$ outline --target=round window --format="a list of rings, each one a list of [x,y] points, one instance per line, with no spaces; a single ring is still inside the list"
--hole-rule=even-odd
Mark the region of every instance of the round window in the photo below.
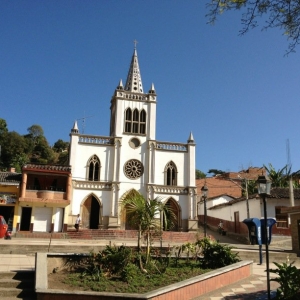
[[[124,166],[124,173],[128,179],[136,179],[142,176],[144,170],[143,165],[139,160],[133,159],[128,161],[127,161]]]
[[[132,138],[129,142],[130,147],[132,147],[134,149],[139,147],[140,145],[140,140],[136,138]]]

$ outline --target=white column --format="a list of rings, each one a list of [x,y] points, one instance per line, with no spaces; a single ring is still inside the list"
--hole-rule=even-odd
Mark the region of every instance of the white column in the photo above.
[[[115,139],[114,155],[113,162],[113,171],[114,169],[113,177],[113,181],[115,182],[119,182],[119,176],[120,176],[119,172],[121,149],[121,143],[119,139]],[[117,216],[118,214],[118,189],[113,186],[112,187],[111,207],[111,211],[110,215],[113,216]]]
[[[188,168],[187,185],[190,186],[194,187],[196,185],[195,182],[195,172],[196,168],[195,161],[195,144],[193,143],[189,143],[187,147],[188,147]]]
[[[156,185],[155,176],[155,160],[156,148],[154,143],[152,143],[151,148],[152,155],[151,156],[151,183],[155,183]]]
[[[156,96],[152,95],[149,96],[151,101],[148,107],[147,126],[147,134],[149,139],[151,140],[155,140],[156,138]],[[155,99],[151,99],[153,96],[154,98]]]

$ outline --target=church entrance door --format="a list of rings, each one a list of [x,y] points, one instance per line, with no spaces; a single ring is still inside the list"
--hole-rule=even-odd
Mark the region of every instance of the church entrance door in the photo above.
[[[91,195],[86,200],[83,205],[82,210],[82,227],[85,228],[94,229],[98,229],[100,224],[100,216],[101,218],[100,210],[100,206],[99,202],[95,197]]]

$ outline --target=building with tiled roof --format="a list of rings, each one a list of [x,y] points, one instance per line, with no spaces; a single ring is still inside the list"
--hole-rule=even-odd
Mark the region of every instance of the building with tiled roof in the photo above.
[[[19,209],[16,218],[16,231],[45,232],[61,232],[67,230],[68,218],[68,207],[71,201],[72,184],[71,175],[71,170],[70,166],[27,164],[22,167],[22,181],[19,202]]]
[[[21,180],[21,173],[7,172],[0,172],[0,185],[19,185]]]
[[[238,181],[238,182],[242,180],[257,180],[258,176],[265,175],[266,173],[266,172],[265,168],[261,167],[250,167],[246,170],[242,170],[238,172],[228,172],[218,175],[218,176],[223,178],[225,179],[229,179]]]
[[[237,172],[228,172],[211,177],[202,179],[198,179],[196,180],[198,200],[199,202],[201,195],[201,189],[205,184],[208,189],[208,198],[219,197],[217,196],[226,195],[236,198],[242,197],[244,188],[241,184],[246,180],[257,180],[258,176],[265,175],[266,172],[264,168],[251,167],[251,168]]]
[[[208,190],[208,197],[211,198],[217,197],[222,195],[226,195],[237,198],[242,196],[242,190],[240,184],[223,178],[218,176],[214,177],[213,177],[202,179],[197,179],[196,182],[198,199],[200,200],[201,194],[201,188],[205,185],[207,186]]]
[[[238,198],[229,198],[222,202],[216,202],[216,199],[212,198],[208,198],[206,203],[207,209],[207,224],[213,228],[217,228],[218,225],[221,219],[227,231],[233,234],[248,236],[248,228],[242,221],[248,218],[246,208],[246,197],[240,197]],[[298,206],[300,212],[300,189],[294,189],[294,198],[295,206],[291,207],[289,188],[273,188],[271,191],[271,195],[267,197],[267,218],[274,218],[276,222],[272,229],[273,234],[288,235],[292,234],[290,225],[291,223],[288,213],[295,211],[296,213]],[[250,195],[248,200],[249,208],[250,218],[256,218],[260,219],[264,217],[263,202],[258,194]],[[202,222],[204,213],[203,208],[203,203],[201,203],[199,211],[200,211],[199,218]]]

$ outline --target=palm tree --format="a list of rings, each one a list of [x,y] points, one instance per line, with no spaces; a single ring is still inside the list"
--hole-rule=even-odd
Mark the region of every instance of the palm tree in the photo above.
[[[175,218],[176,218],[174,213],[168,205],[164,205],[160,198],[156,198],[152,200],[146,200],[142,195],[133,193],[129,197],[125,198],[122,204],[122,210],[125,210],[127,219],[130,224],[138,228],[138,248],[139,254],[141,251],[141,237],[142,233],[146,234],[147,241],[146,246],[147,246],[146,257],[146,265],[148,261],[150,256],[150,241],[151,233],[155,230],[161,230],[161,220],[170,227],[174,222]]]

